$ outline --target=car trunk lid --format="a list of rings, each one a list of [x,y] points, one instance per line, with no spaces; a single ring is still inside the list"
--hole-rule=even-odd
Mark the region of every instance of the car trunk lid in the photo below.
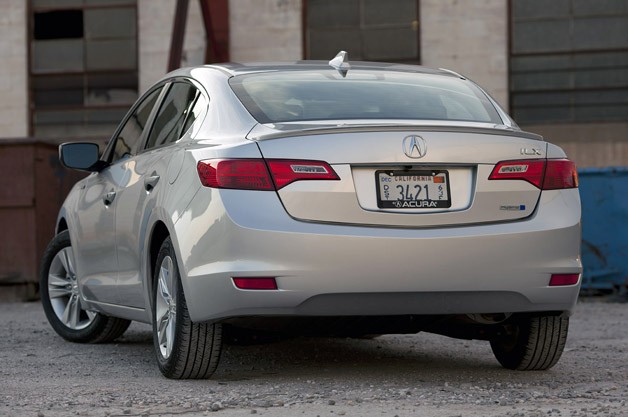
[[[313,124],[258,126],[250,132],[249,138],[257,142],[265,159],[304,159],[328,162],[339,176],[340,181],[298,181],[278,190],[278,195],[288,213],[296,219],[307,221],[397,227],[428,227],[510,221],[525,218],[533,213],[540,195],[540,189],[525,181],[501,181],[489,180],[489,176],[497,163],[505,160],[544,159],[547,145],[536,135],[475,123],[463,126],[443,123],[420,126],[405,124],[378,124],[328,125],[318,123]],[[387,183],[393,187],[385,190]]]

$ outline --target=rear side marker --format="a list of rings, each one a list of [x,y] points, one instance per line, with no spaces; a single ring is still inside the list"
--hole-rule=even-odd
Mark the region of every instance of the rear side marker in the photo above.
[[[580,274],[552,274],[550,279],[549,286],[563,286],[574,285],[578,283]]]
[[[234,277],[232,279],[235,285],[238,289],[253,290],[277,290],[278,288],[276,281],[274,277]]]

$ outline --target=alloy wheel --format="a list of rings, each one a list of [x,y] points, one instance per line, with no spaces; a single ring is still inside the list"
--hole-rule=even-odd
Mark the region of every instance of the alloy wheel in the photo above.
[[[95,319],[96,313],[90,311],[84,310],[81,306],[80,296],[74,264],[74,260],[71,247],[66,247],[59,251],[54,257],[51,263],[48,275],[48,296],[53,309],[56,315],[64,326],[72,330],[81,330],[89,326]]]
[[[163,258],[159,271],[158,283],[156,303],[157,338],[161,355],[164,359],[168,359],[171,354],[173,346],[175,334],[176,316],[176,291],[174,282],[175,278],[175,274],[173,260],[169,255]]]

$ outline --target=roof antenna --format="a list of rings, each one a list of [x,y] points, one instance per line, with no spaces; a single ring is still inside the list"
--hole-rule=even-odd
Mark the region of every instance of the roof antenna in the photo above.
[[[350,68],[350,65],[348,61],[348,53],[345,51],[340,51],[333,59],[329,61],[329,65],[339,71],[339,72],[344,78]]]

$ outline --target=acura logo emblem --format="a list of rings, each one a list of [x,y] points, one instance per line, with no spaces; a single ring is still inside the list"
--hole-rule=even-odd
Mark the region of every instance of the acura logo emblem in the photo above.
[[[427,149],[426,141],[421,137],[417,135],[408,135],[403,140],[403,148],[405,155],[411,158],[415,159],[425,157]]]

